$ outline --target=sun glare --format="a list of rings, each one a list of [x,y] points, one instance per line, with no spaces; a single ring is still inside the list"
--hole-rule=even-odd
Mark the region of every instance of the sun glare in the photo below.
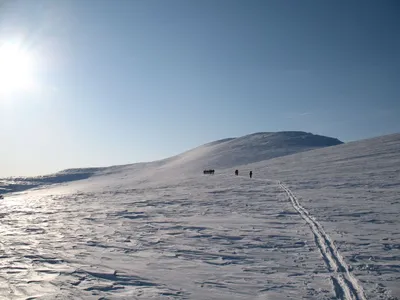
[[[4,44],[0,44],[0,94],[6,94],[20,91],[29,89],[33,87],[33,60],[29,53],[23,50],[19,45],[10,43],[6,43]]]

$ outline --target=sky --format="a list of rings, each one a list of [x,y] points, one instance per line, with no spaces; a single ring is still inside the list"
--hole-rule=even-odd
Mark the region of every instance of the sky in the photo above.
[[[75,167],[105,166],[155,160],[168,157],[211,141],[264,131],[299,130],[335,137],[347,142],[400,131],[400,2],[396,0],[370,1],[246,0],[117,0],[0,0],[0,177],[44,174]]]

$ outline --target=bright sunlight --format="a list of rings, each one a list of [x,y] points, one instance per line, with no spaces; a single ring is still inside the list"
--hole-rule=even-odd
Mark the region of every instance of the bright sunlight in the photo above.
[[[33,57],[30,56],[28,52],[24,51],[18,44],[9,43],[0,44],[0,94],[7,94],[20,91],[32,89],[33,85]]]

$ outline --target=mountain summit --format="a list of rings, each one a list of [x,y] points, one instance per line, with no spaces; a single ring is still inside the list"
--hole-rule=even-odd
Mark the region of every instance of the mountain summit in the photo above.
[[[339,145],[344,143],[338,139],[299,131],[284,131],[282,132],[262,132],[251,134],[236,138],[232,138],[215,141],[196,148],[165,160],[169,164],[182,164],[187,166],[192,161],[197,168],[201,167],[218,168],[228,168],[292,154],[324,147]]]

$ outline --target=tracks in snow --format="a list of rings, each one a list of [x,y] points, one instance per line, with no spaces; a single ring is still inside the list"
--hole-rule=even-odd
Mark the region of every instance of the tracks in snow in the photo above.
[[[297,198],[291,190],[287,186],[280,182],[278,182],[279,187],[284,190],[288,196],[294,208],[309,225],[315,238],[315,241],[329,269],[332,273],[331,278],[337,298],[345,300],[366,300],[366,298],[362,287],[358,282],[354,275],[351,272],[349,267],[346,263],[329,236],[315,218],[311,216],[305,208],[301,206]]]

